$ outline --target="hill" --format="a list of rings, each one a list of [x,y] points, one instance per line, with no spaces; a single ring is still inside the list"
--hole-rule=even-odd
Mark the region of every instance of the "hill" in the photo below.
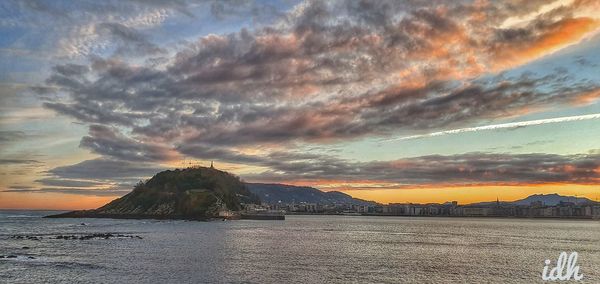
[[[576,204],[580,204],[597,203],[587,198],[570,196],[565,196],[557,194],[535,194],[519,200],[509,202],[505,201],[500,201],[500,205],[506,206],[525,205],[529,205],[534,202],[541,201],[543,205],[550,206],[555,206],[562,202],[571,202]],[[497,202],[482,202],[469,205],[476,206],[493,206],[497,204]]]
[[[242,208],[242,203],[258,203],[259,199],[246,188],[245,184],[232,174],[212,168],[198,167],[192,168],[162,171],[147,181],[138,183],[130,193],[95,210],[74,211],[49,217],[104,217],[115,218],[204,219],[217,216],[219,211],[223,209],[238,211]]]
[[[533,202],[540,201],[545,205],[549,206],[553,206],[558,204],[561,202],[572,202],[576,204],[594,203],[595,202],[587,198],[579,197],[568,196],[564,196],[557,194],[535,194],[537,195],[532,195],[526,198],[512,202],[512,204],[517,205],[529,205]]]
[[[296,186],[281,184],[248,183],[247,183],[246,183],[248,190],[260,198],[263,202],[271,204],[282,203],[286,204],[297,203],[302,203],[339,204],[368,205],[374,205],[374,202],[353,198],[351,196],[344,193],[335,191],[329,192],[324,192],[315,188],[309,187]]]

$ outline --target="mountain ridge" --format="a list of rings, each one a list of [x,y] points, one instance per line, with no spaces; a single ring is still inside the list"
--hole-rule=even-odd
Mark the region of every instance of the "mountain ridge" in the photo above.
[[[500,205],[530,205],[534,202],[542,202],[543,205],[549,206],[553,206],[557,205],[561,202],[572,202],[576,204],[580,204],[597,203],[597,202],[584,197],[568,196],[561,195],[556,193],[552,193],[550,194],[535,194],[528,196],[524,198],[513,201],[502,201],[498,202]],[[490,202],[481,202],[469,204],[471,206],[488,206],[498,204],[491,200]]]
[[[356,205],[376,205],[377,203],[372,201],[368,201],[356,198],[342,192],[336,191],[329,191],[331,192],[322,191],[316,188],[305,186],[298,186],[275,183],[246,183],[248,190],[259,197],[264,202],[270,204],[285,203],[289,204],[296,203],[318,203],[326,205],[340,204],[342,203]]]

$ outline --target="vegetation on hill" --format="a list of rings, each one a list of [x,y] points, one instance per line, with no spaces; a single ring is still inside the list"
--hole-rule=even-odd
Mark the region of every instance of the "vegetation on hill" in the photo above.
[[[57,217],[93,217],[138,218],[175,218],[198,219],[208,218],[217,216],[219,211],[225,209],[235,211],[242,209],[242,203],[259,203],[258,197],[250,192],[239,178],[229,173],[212,168],[196,167],[184,169],[170,170],[161,172],[145,182],[138,183],[130,193],[95,210],[75,211],[60,215]]]
[[[247,187],[251,192],[259,197],[263,202],[271,204],[284,203],[316,203],[329,205],[336,204],[370,205],[375,205],[375,202],[367,201],[351,197],[350,195],[337,191],[325,192],[312,187],[296,186],[281,184],[247,183]]]

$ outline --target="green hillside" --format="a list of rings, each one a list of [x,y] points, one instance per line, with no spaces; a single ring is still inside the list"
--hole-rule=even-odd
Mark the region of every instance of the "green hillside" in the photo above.
[[[58,215],[55,217],[100,217],[123,218],[175,218],[198,219],[208,218],[217,216],[220,210],[225,209],[236,211],[242,209],[242,203],[258,203],[259,199],[247,189],[244,183],[237,176],[212,168],[197,167],[178,170],[169,170],[161,172],[145,182],[141,182],[136,185],[132,192],[95,210],[76,211]]]

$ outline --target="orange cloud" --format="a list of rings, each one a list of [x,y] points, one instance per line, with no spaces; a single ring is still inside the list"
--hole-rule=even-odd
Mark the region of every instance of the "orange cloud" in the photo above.
[[[534,42],[520,42],[504,44],[494,47],[495,59],[492,69],[499,70],[525,63],[532,60],[551,53],[572,44],[577,43],[600,27],[600,21],[587,17],[581,17],[579,18],[570,18],[561,20],[551,25],[549,30],[541,35]]]
[[[600,98],[600,88],[585,93],[577,96],[572,102],[575,105],[585,105],[590,104],[594,102]]]

